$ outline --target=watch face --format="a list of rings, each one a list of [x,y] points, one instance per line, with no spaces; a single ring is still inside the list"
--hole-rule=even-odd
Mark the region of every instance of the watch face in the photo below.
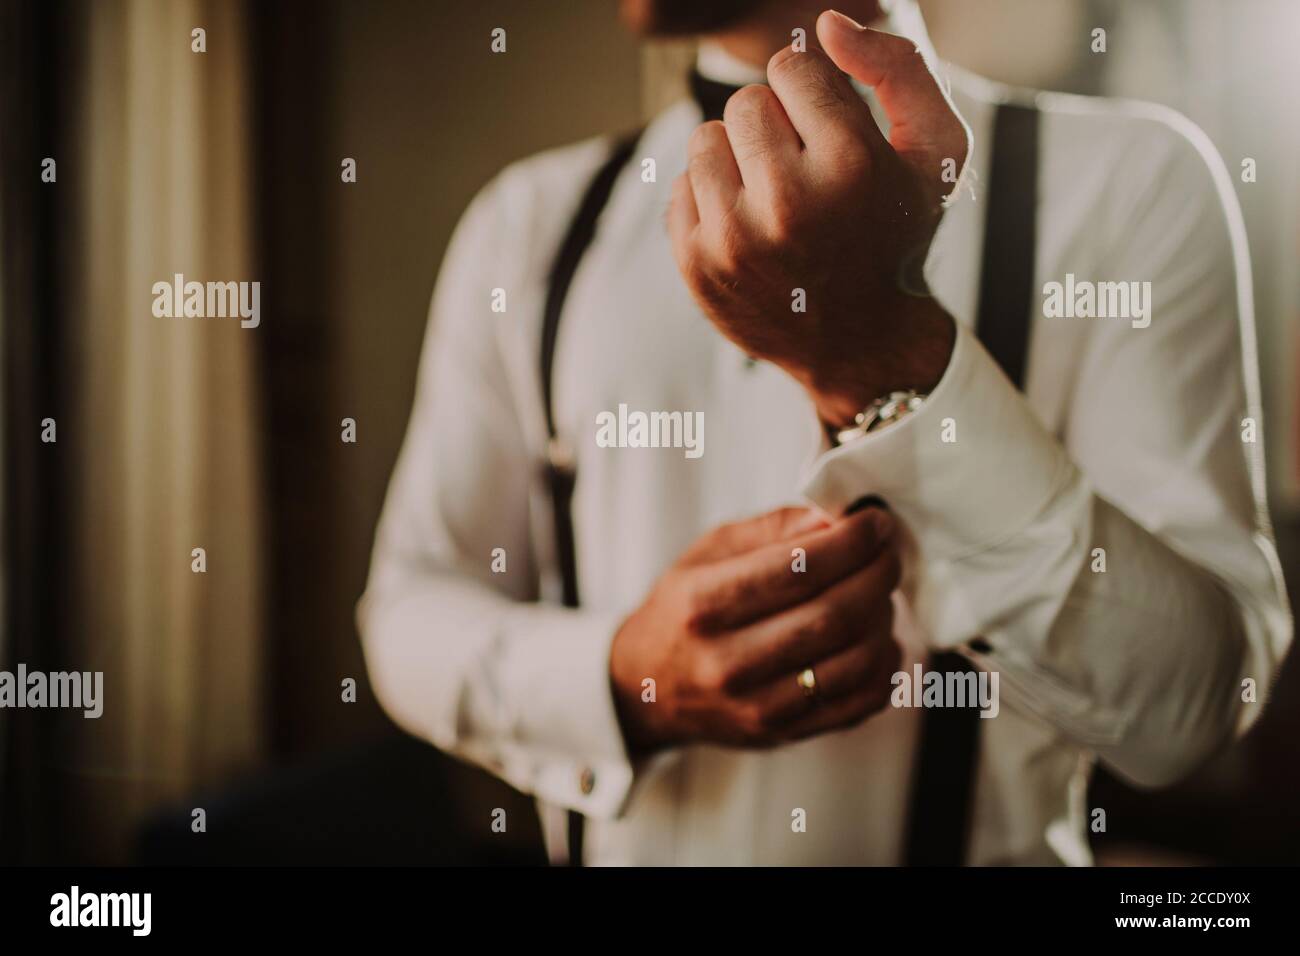
[[[913,391],[891,393],[889,397],[883,401],[871,424],[867,426],[867,431],[877,430],[895,422],[916,410],[923,404],[925,396]]]
[[[866,434],[881,430],[920,408],[927,396],[913,391],[897,391],[876,400],[866,409],[855,417],[854,425],[834,432],[834,439],[837,444],[843,445]]]

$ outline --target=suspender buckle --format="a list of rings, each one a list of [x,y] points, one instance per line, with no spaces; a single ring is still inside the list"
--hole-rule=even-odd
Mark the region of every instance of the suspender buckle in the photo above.
[[[562,474],[573,474],[576,469],[576,458],[573,448],[561,437],[554,435],[549,438],[546,445],[545,454],[547,463],[552,471]]]

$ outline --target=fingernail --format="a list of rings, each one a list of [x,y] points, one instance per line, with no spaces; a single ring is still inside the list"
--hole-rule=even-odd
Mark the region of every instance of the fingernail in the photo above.
[[[888,541],[892,534],[894,527],[894,520],[888,511],[878,508],[872,508],[869,513],[869,519],[872,529],[878,540],[882,543]]]
[[[839,25],[846,28],[860,31],[865,30],[865,27],[850,17],[836,10],[828,11],[839,21]]]

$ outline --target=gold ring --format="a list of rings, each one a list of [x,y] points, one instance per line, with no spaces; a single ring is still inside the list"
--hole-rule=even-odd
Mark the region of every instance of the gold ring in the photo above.
[[[816,676],[811,666],[806,668],[798,674],[796,680],[805,697],[812,698],[817,695],[818,690]]]

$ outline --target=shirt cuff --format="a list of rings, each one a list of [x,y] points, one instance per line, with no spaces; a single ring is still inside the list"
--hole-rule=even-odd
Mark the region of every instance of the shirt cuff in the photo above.
[[[951,560],[992,547],[1022,531],[1075,479],[1075,467],[1062,447],[1039,423],[1027,403],[968,328],[958,324],[953,352],[944,376],[920,409],[892,425],[821,454],[804,474],[803,494],[830,514],[841,514],[850,504],[867,495],[881,496],[909,529],[923,562]]]
[[[547,615],[528,614],[527,634],[511,642],[502,675],[507,686],[500,698],[518,708],[512,719],[516,752],[532,763],[531,771],[518,776],[530,780],[533,794],[546,801],[597,818],[614,818],[622,812],[632,787],[634,772],[615,711],[609,677],[609,649],[620,622],[617,617],[590,611],[555,610]]]

